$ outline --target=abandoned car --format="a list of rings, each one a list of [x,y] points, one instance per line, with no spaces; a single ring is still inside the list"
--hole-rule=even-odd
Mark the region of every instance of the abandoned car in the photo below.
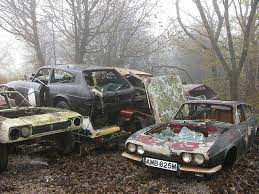
[[[204,176],[214,174],[224,167],[228,167],[233,165],[237,161],[244,155],[256,137],[257,125],[255,117],[250,106],[241,102],[233,101],[203,100],[190,100],[182,105],[171,122],[163,123],[158,123],[143,129],[131,135],[125,143],[126,151],[122,155],[127,158],[141,162],[150,167],[158,168],[176,172],[179,174],[190,173],[199,176]]]
[[[57,148],[64,153],[66,153],[72,150],[74,145],[72,131],[81,129],[83,121],[83,117],[79,114],[68,110],[52,108],[42,107],[35,107],[29,104],[29,103],[19,92],[15,91],[0,91],[0,171],[6,170],[8,162],[8,148],[13,146],[22,147],[27,147],[24,145],[35,144],[35,146],[38,139],[40,143],[44,140],[52,141],[56,142]]]
[[[39,106],[46,106],[70,109],[78,112],[83,115],[89,116],[93,124],[94,128],[98,128],[110,125],[116,124],[120,110],[126,107],[126,106],[134,101],[135,91],[134,87],[117,71],[113,68],[97,66],[75,65],[58,65],[54,66],[43,66],[36,74],[32,75],[31,79],[26,81],[15,81],[7,83],[8,90],[17,90],[25,96],[32,92],[36,98],[34,105]]]

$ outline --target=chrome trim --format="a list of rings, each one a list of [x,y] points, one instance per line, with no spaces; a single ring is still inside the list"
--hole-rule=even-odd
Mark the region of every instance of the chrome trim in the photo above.
[[[128,152],[123,152],[122,155],[123,157],[133,160],[140,162],[142,161],[142,157],[140,156],[135,155],[127,153]]]
[[[220,165],[210,168],[194,167],[184,165],[180,165],[179,168],[180,171],[191,172],[201,173],[208,174],[212,174],[217,172],[222,169],[222,165]]]

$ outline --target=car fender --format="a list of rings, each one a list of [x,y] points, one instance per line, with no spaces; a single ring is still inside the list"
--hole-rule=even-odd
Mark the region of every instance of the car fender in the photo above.
[[[67,102],[69,106],[71,106],[71,102],[68,96],[67,96],[63,94],[59,94],[55,95],[55,97],[53,99],[53,105],[54,107],[59,100],[57,99],[64,99],[62,100]]]

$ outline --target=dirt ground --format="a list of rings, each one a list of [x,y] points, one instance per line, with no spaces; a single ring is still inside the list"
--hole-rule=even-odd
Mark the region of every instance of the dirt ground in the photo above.
[[[192,177],[179,178],[172,174],[162,171],[154,171],[142,166],[127,160],[121,156],[122,150],[99,151],[95,152],[88,156],[80,157],[74,154],[64,157],[60,157],[54,154],[45,154],[29,156],[11,156],[8,171],[0,174],[0,193],[94,193],[259,193],[259,152],[253,149],[236,165],[231,169],[225,170],[208,180],[202,180]]]

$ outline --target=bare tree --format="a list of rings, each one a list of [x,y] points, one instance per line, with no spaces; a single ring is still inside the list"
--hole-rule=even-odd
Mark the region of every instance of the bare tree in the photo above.
[[[250,39],[251,43],[247,59],[245,62],[244,66],[245,78],[245,83],[246,87],[245,88],[245,92],[246,96],[254,96],[256,92],[256,85],[259,63],[258,65],[259,55],[259,9],[257,9],[257,14],[256,12],[255,17],[251,25]],[[238,0],[237,2],[233,1],[235,12],[235,16],[240,26],[242,34],[246,33],[245,32],[245,26],[249,17],[249,1],[244,1]]]
[[[199,42],[203,48],[208,49],[212,49],[215,55],[218,59],[225,73],[227,81],[229,81],[231,98],[235,100],[239,98],[239,94],[240,74],[244,66],[247,56],[248,51],[250,44],[250,37],[252,25],[258,4],[258,0],[251,0],[249,7],[248,18],[245,22],[243,26],[244,31],[242,37],[241,49],[234,46],[234,42],[232,26],[231,27],[230,20],[229,11],[232,1],[224,0],[223,2],[219,2],[216,0],[212,0],[214,10],[218,19],[215,21],[210,15],[206,10],[207,10],[200,0],[194,0],[199,12],[201,18],[201,22],[200,22],[205,29],[206,30],[206,34],[199,32],[195,29],[190,31],[182,22],[180,17],[179,4],[179,0],[176,0],[176,8],[178,15],[178,20],[180,25],[187,35],[192,39]],[[211,44],[205,44],[196,38],[194,31],[207,37]],[[224,9],[224,13],[221,13],[220,8],[219,9],[220,3]],[[223,39],[227,44],[223,43],[222,42]],[[224,31],[221,29],[224,27]],[[225,28],[223,25],[225,23]]]
[[[91,47],[91,50],[88,49],[100,34],[104,33],[103,30],[104,25],[115,12],[115,1],[111,0],[59,0],[55,1],[51,0],[48,0],[49,8],[48,6],[49,13],[53,18],[55,27],[58,29],[61,34],[66,37],[69,42],[73,43],[74,47],[74,63],[84,63],[84,58],[86,53],[97,52],[102,48],[96,48],[94,51]]]
[[[39,66],[40,65],[41,66],[45,65],[45,63],[41,48],[38,32],[38,18],[36,11],[38,2],[35,0],[25,0],[27,1],[19,0],[0,0],[0,27],[8,32],[25,41],[35,50]]]
[[[135,2],[128,0],[124,2],[124,6],[120,7],[121,11],[120,11],[111,18],[113,23],[116,23],[116,30],[112,29],[106,29],[107,33],[105,33],[105,36],[102,36],[104,44],[108,41],[108,44],[101,52],[103,64],[110,66],[121,66],[127,64],[132,60],[136,59],[139,60],[144,58],[154,52],[158,50],[158,46],[154,47],[154,45],[158,42],[158,38],[151,35],[146,31],[151,28],[151,24],[149,21],[152,13],[157,4],[157,1],[151,3],[147,0]],[[160,45],[159,49],[162,47]]]

